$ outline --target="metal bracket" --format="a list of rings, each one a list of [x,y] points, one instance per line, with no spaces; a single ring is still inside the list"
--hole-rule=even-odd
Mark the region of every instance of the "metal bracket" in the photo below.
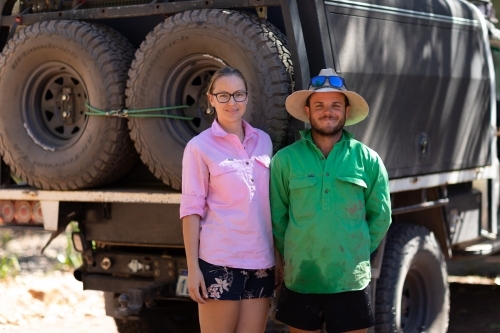
[[[103,218],[107,220],[111,220],[112,216],[111,214],[112,210],[112,204],[108,202],[102,204],[103,212]]]
[[[261,7],[256,7],[256,9],[257,15],[260,20],[267,20],[267,16],[268,10],[267,12],[267,7],[263,6]]]

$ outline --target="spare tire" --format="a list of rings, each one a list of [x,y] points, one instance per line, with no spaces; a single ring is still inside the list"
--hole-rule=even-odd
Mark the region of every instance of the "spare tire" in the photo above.
[[[25,28],[15,35],[0,56],[0,153],[16,175],[31,185],[42,189],[57,190],[72,190],[91,187],[111,182],[123,176],[136,162],[137,155],[129,136],[126,119],[92,116],[86,114],[85,102],[100,110],[116,110],[124,107],[124,94],[127,72],[133,56],[133,47],[123,38],[116,38],[117,31],[78,21],[48,21],[34,24]]]
[[[247,80],[250,97],[245,117],[252,125],[269,133],[273,141],[275,150],[281,147],[285,140],[288,117],[285,107],[285,100],[291,91],[292,74],[291,58],[285,42],[277,29],[268,22],[259,20],[254,15],[227,10],[197,10],[180,13],[168,18],[150,33],[137,52],[130,71],[126,94],[129,109],[140,109],[169,106],[188,105],[189,108],[169,111],[173,115],[194,117],[192,121],[164,118],[134,118],[129,121],[131,136],[142,159],[156,177],[177,190],[181,185],[181,165],[184,148],[189,140],[211,126],[215,115],[208,110],[206,93],[210,79],[215,71],[225,66],[231,66],[239,69]]]

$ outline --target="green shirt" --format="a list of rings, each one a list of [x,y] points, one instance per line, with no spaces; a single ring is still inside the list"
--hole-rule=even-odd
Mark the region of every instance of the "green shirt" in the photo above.
[[[391,222],[390,198],[387,172],[378,154],[353,138],[352,134],[344,130],[340,140],[326,158],[312,140],[310,130],[301,131],[302,139],[279,151],[271,161],[271,180],[270,191],[273,232],[277,249],[284,256],[285,268],[284,282],[289,289],[301,293],[332,293],[364,289],[371,280],[370,255],[378,246],[385,234]]]

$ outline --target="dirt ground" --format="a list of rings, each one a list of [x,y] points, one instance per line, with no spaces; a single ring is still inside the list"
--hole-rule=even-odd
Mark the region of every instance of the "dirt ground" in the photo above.
[[[94,291],[83,291],[81,283],[75,280],[71,273],[62,271],[57,259],[60,254],[64,253],[68,241],[63,234],[56,239],[44,256],[39,255],[40,248],[45,244],[48,234],[29,233],[9,242],[4,248],[0,248],[0,259],[5,251],[18,253],[21,271],[14,277],[0,280],[0,332],[17,333],[85,333],[89,332],[106,333],[118,333],[113,320],[105,315],[102,293]],[[491,277],[491,270],[488,277],[466,276],[450,276],[451,303],[449,333],[500,333],[500,278]]]

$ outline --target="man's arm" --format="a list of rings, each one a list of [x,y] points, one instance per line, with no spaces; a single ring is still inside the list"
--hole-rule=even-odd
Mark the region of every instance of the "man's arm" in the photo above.
[[[276,248],[281,255],[284,256],[284,240],[289,218],[289,200],[288,177],[287,167],[283,168],[279,159],[279,154],[274,156],[270,165],[271,176],[270,183],[270,193],[271,213],[274,239]]]
[[[371,179],[371,185],[365,192],[366,221],[368,223],[371,241],[370,252],[373,252],[378,247],[389,227],[391,222],[391,210],[389,186],[387,172],[383,163],[378,156],[373,162],[373,166],[370,177]]]

